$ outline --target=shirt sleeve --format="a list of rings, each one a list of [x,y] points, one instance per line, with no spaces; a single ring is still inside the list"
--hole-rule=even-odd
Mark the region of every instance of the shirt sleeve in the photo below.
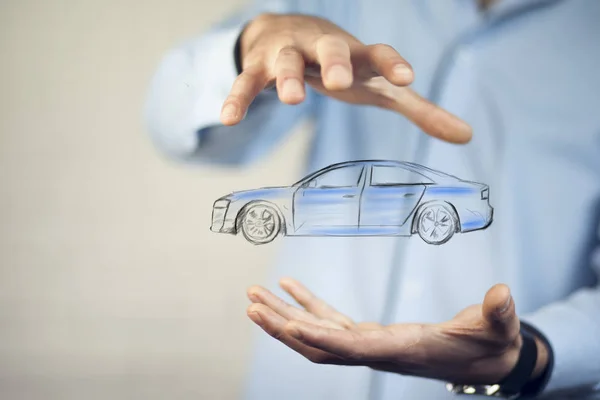
[[[550,343],[554,354],[554,365],[547,385],[539,396],[543,398],[567,398],[561,396],[576,395],[580,398],[585,398],[595,391],[600,391],[600,285],[579,290],[563,301],[550,304],[529,315],[523,316],[522,319],[538,329]],[[592,260],[592,268],[600,279],[600,227],[599,227],[598,250]]]
[[[238,37],[246,23],[262,12],[279,13],[299,12],[294,1],[270,1],[258,1],[252,6],[222,23],[203,35],[191,39],[169,51],[161,61],[151,82],[144,111],[145,125],[152,141],[162,154],[174,160],[201,163],[205,162],[225,164],[246,164],[253,161],[274,147],[310,110],[314,94],[307,90],[307,99],[299,105],[291,106],[280,103],[274,90],[265,91],[256,98],[243,121],[236,126],[226,127],[220,123],[221,108],[237,76],[234,55],[234,50]]]

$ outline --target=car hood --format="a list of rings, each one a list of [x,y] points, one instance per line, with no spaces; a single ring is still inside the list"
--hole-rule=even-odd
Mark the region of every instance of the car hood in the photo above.
[[[269,187],[265,188],[255,189],[251,190],[239,191],[223,197],[220,199],[226,199],[232,201],[232,202],[237,201],[266,200],[272,201],[285,198],[292,195],[294,191],[294,187]]]

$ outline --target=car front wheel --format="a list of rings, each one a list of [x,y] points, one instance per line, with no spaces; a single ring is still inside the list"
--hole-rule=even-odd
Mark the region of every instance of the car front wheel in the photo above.
[[[241,230],[245,238],[250,242],[254,244],[265,244],[271,242],[281,232],[281,220],[278,213],[275,208],[267,204],[258,203],[258,204],[251,205],[242,211],[241,219]]]
[[[419,214],[417,225],[417,231],[420,237],[426,242],[430,244],[439,245],[448,241],[453,235],[456,230],[456,220],[454,211],[452,210],[450,206],[443,204],[433,204],[425,207]]]

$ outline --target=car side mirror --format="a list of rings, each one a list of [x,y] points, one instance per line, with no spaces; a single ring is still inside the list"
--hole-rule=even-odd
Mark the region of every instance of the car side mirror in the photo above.
[[[316,181],[312,180],[314,181],[309,181],[304,183],[302,186],[304,188],[315,188],[316,186]]]

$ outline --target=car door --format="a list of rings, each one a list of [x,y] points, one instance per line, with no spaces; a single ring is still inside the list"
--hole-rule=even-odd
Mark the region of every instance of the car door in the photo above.
[[[410,225],[406,221],[417,206],[425,191],[426,185],[434,182],[420,174],[402,166],[390,165],[373,165],[368,180],[365,184],[361,199],[359,224],[362,234],[370,231],[374,234],[383,234],[388,233],[392,234],[409,233]]]
[[[302,184],[294,195],[294,226],[297,234],[308,235],[337,235],[350,234],[358,231],[358,220],[360,201],[360,196],[364,182],[364,166],[360,163],[325,171],[321,174]]]

